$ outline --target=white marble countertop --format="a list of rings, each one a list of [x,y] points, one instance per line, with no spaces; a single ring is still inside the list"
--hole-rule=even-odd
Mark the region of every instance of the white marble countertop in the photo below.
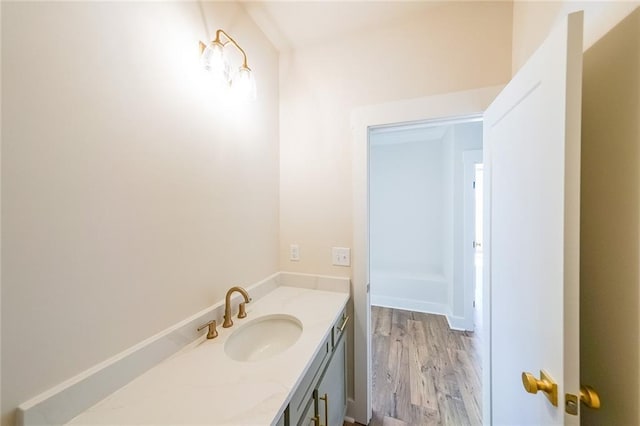
[[[161,363],[70,421],[71,425],[175,425],[179,424],[240,425],[270,425],[277,421],[318,350],[349,299],[350,294],[303,288],[280,286],[258,300],[247,304],[247,318],[240,320],[234,317],[234,326],[228,329],[218,326],[219,336],[211,340],[200,339],[174,356]],[[299,319],[303,327],[302,335],[292,346],[283,352],[263,361],[249,362],[234,361],[225,354],[224,345],[231,334],[244,322],[271,314],[289,314]]]

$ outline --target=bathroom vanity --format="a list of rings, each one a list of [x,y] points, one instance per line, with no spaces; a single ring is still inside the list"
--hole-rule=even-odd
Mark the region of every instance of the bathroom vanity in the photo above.
[[[337,426],[342,424],[346,409],[346,337],[349,320],[346,310],[349,294],[348,282],[329,286],[310,284],[291,286],[295,278],[279,280],[277,285],[246,306],[246,319],[233,318],[234,325],[229,328],[218,327],[218,337],[206,340],[204,336],[73,418],[68,424],[77,425],[121,424],[278,425],[295,425]],[[236,314],[238,307],[235,303],[232,312]],[[269,339],[274,339],[274,348]]]

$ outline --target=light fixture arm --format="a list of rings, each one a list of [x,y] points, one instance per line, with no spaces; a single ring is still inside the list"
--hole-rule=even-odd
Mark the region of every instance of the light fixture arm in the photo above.
[[[215,44],[216,42],[220,43],[224,46],[230,42],[242,53],[243,57],[243,67],[249,69],[247,62],[247,56],[245,52],[233,38],[227,34],[224,30],[220,29],[219,28],[216,32],[216,37],[214,41]],[[221,34],[225,36],[228,40],[227,42],[222,43],[220,40],[220,36]]]

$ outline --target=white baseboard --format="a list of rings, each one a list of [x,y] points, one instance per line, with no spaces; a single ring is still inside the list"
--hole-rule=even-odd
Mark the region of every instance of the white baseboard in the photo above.
[[[355,419],[353,415],[355,408],[355,400],[352,398],[347,398],[347,408],[344,420],[351,423],[355,423]]]
[[[469,322],[463,317],[451,315],[451,311],[448,305],[402,298],[387,296],[371,295],[371,305],[376,306],[406,310],[431,314],[444,315],[447,319],[450,329],[461,331],[473,331],[473,327],[469,327]]]
[[[386,307],[433,314],[448,315],[450,311],[448,306],[445,304],[426,302],[412,299],[408,299],[388,296],[375,295],[371,295],[371,306],[377,306]]]
[[[473,327],[469,328],[468,323],[468,321],[463,317],[448,315],[447,314],[447,319],[450,329],[454,330],[463,331],[473,331]]]

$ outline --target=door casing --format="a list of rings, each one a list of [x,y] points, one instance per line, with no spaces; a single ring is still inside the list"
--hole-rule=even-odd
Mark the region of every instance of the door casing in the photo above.
[[[443,120],[450,121],[452,117],[467,117],[480,116],[504,86],[492,86],[484,88],[395,102],[362,107],[352,111],[351,118],[352,139],[353,201],[352,209],[353,221],[352,289],[355,321],[353,327],[353,385],[354,399],[349,403],[348,416],[363,424],[368,424],[372,414],[371,401],[371,350],[369,272],[369,223],[368,219],[369,193],[368,185],[369,181],[368,158],[369,149],[368,128],[398,123],[432,120]],[[490,412],[490,365],[489,361],[490,335],[488,331],[484,336],[483,357],[483,416],[486,423],[491,424],[487,416]],[[490,300],[485,293],[484,325],[490,331]]]

